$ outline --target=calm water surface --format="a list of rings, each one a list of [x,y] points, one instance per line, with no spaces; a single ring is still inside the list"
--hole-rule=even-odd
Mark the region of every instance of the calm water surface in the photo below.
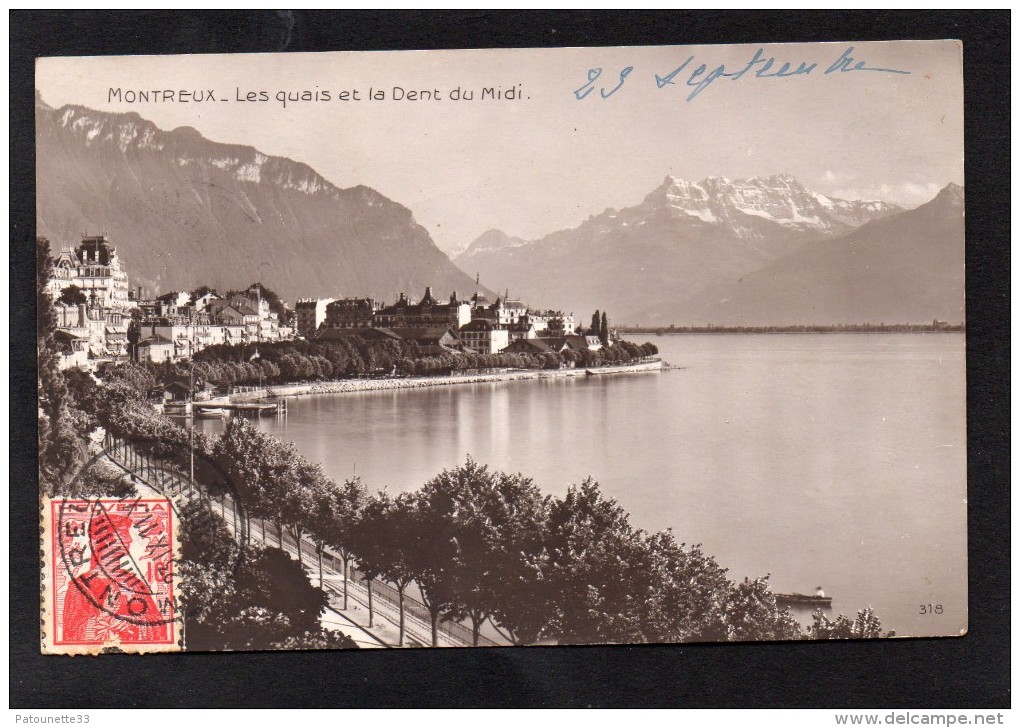
[[[774,589],[810,593],[819,584],[833,597],[834,612],[850,613],[872,604],[887,627],[902,635],[952,634],[966,627],[966,484],[964,335],[885,335],[778,335],[652,336],[663,358],[684,370],[622,376],[479,384],[403,391],[311,396],[291,399],[286,418],[260,420],[260,426],[296,446],[338,481],[357,472],[372,489],[413,490],[442,469],[462,464],[468,455],[495,468],[525,473],[547,492],[560,495],[590,474],[630,512],[633,524],[650,531],[670,527],[682,542],[701,543],[736,579],[771,574]],[[919,604],[943,604],[942,615],[920,616]],[[199,426],[219,430],[223,423],[203,421]]]

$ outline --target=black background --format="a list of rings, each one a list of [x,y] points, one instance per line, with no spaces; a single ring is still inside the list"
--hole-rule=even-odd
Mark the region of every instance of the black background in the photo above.
[[[589,12],[473,12],[137,11],[129,13],[12,11],[10,15],[11,79],[11,335],[10,707],[642,707],[1009,707],[1009,693],[1009,276],[1009,12]],[[39,656],[34,289],[34,186],[33,59],[38,56],[722,43],[908,39],[963,39],[965,59],[970,633],[965,638],[838,643],[427,650],[73,657]]]

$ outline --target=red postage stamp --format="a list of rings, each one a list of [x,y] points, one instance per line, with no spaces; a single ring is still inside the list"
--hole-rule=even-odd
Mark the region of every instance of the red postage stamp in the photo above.
[[[169,498],[97,499],[48,499],[43,505],[43,570],[42,651],[48,654],[94,654],[111,649],[134,653],[180,651],[180,619],[175,566],[179,550],[178,523]]]

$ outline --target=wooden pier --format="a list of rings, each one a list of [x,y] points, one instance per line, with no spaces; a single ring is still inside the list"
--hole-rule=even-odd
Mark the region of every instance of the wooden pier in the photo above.
[[[287,400],[283,398],[273,401],[238,402],[221,405],[212,405],[218,408],[237,414],[250,417],[260,417],[268,415],[285,415],[287,412]]]
[[[166,415],[173,417],[208,419],[214,419],[235,414],[253,418],[287,414],[287,400],[283,398],[269,400],[233,401],[217,398],[198,402],[167,403],[163,405],[163,410]]]

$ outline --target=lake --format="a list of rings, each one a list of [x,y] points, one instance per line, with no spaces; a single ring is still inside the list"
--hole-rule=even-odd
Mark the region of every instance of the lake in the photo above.
[[[590,475],[631,514],[632,524],[649,531],[670,527],[681,542],[702,544],[735,579],[770,574],[775,591],[810,593],[820,584],[833,599],[833,616],[872,605],[888,630],[911,636],[956,634],[967,625],[965,366],[965,340],[962,334],[835,334],[827,335],[676,335],[631,337],[656,343],[664,360],[685,368],[657,373],[480,384],[293,398],[286,417],[262,419],[259,426],[296,446],[337,481],[357,473],[373,489],[412,490],[443,469],[462,464],[468,455],[497,469],[523,472],[547,492],[558,496]],[[920,615],[921,604],[942,605],[942,614]],[[199,427],[218,431],[222,422],[200,421]]]

